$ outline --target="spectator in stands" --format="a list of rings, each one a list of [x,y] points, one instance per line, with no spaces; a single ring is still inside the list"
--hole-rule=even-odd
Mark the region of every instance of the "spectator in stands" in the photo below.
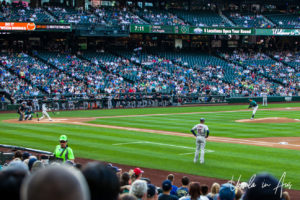
[[[31,176],[26,179],[22,185],[21,192],[21,200],[74,200],[89,200],[89,192],[87,184],[84,178],[81,173],[74,168],[70,168],[59,166],[55,167],[50,167],[39,171],[35,173]]]
[[[136,180],[131,186],[129,194],[131,194],[135,196],[139,200],[146,200],[147,198],[147,182],[143,180]]]
[[[201,191],[201,187],[199,182],[192,182],[191,184],[190,182],[189,189],[189,195],[185,197],[180,198],[180,200],[196,200],[200,199]]]
[[[32,155],[28,152],[23,152],[22,157],[23,162],[24,160],[29,159],[29,157]]]
[[[172,189],[172,185],[171,181],[167,180],[165,180],[164,182],[163,180],[162,187],[162,192],[163,190],[162,194],[159,195],[158,200],[178,200],[177,196],[171,195],[170,194],[170,193]]]
[[[267,173],[263,173],[255,176],[255,178],[251,181],[251,185],[247,188],[244,197],[243,195],[243,200],[280,200],[281,198],[282,188],[283,190],[282,186],[276,178],[271,175]],[[262,187],[261,188],[262,184],[268,184],[268,187]]]
[[[201,199],[202,200],[209,200],[207,196],[208,192],[208,186],[206,185],[201,185],[201,197],[200,195]]]
[[[169,174],[167,177],[167,180],[170,180],[172,184],[172,189],[170,193],[171,195],[175,195],[176,196],[177,195],[177,191],[178,187],[173,184],[174,182],[174,175],[173,174]]]
[[[134,181],[139,179],[143,177],[142,176],[144,172],[144,171],[139,168],[135,168],[133,171],[133,178],[132,182],[134,182]]]
[[[31,173],[34,173],[40,170],[45,168],[44,164],[40,161],[39,160],[35,162],[34,162],[31,169]]]
[[[177,189],[177,194],[176,194],[178,198],[180,198],[184,196],[187,196],[189,191],[188,192],[189,178],[187,176],[183,176],[185,177],[182,177],[181,182],[182,182],[182,186]]]
[[[151,184],[148,184],[147,187],[147,200],[158,200],[158,193],[155,185]]]
[[[228,183],[222,184],[218,195],[218,199],[221,200],[234,200],[235,198],[235,188],[232,184]]]
[[[28,167],[31,172],[31,170],[33,165],[37,160],[37,158],[33,158],[35,157],[31,158],[30,158],[28,162]]]
[[[24,179],[28,174],[28,168],[25,170],[21,168],[7,168],[9,169],[4,169],[1,171],[0,172],[0,189],[1,199],[4,198],[11,200],[19,200],[20,198],[20,191],[21,185]]]
[[[130,174],[128,172],[124,172],[121,176],[120,183],[121,189],[121,193],[129,193],[130,187],[130,181],[129,183],[130,179]]]
[[[128,194],[122,194],[121,196],[120,194],[119,200],[138,200],[134,195]]]
[[[217,194],[218,194],[220,189],[220,185],[217,183],[213,183],[211,187],[211,192],[207,195],[210,200],[214,199]]]
[[[236,190],[235,195],[235,200],[240,200],[243,194],[243,190],[242,192],[241,188],[237,187],[234,189]]]
[[[286,191],[282,193],[282,199],[285,200],[290,200],[290,197],[288,192]]]
[[[21,161],[22,157],[22,152],[19,150],[17,150],[14,154],[14,159],[17,158],[19,158]]]
[[[120,190],[120,185],[119,180],[115,172],[109,168],[102,164],[98,162],[91,162],[93,163],[89,163],[83,168],[82,172],[86,179],[89,186],[91,196],[91,200],[97,200],[101,199],[110,200],[117,200]]]

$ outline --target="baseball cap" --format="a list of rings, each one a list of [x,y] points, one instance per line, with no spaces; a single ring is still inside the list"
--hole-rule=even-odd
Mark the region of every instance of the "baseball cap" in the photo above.
[[[112,170],[116,173],[121,171],[121,169],[115,166],[114,166],[110,163],[106,165],[108,166],[107,167]]]
[[[142,173],[144,173],[144,171],[139,168],[136,168],[133,170],[134,172],[137,176],[141,174]]]
[[[205,121],[205,118],[200,118],[200,121]]]
[[[28,152],[24,152],[22,155],[23,160],[27,159],[32,155]]]
[[[156,187],[152,184],[148,184],[147,187],[147,197],[150,198],[154,196],[157,192]]]
[[[162,187],[163,191],[168,191],[172,188],[172,184],[171,181],[167,180],[165,180],[164,182],[163,180]]]
[[[247,188],[243,199],[246,200],[280,200],[281,196],[282,186],[278,180],[270,174],[268,173],[262,173],[257,175],[253,180],[251,177],[251,184],[249,181],[250,187]],[[268,187],[262,187],[263,183],[268,185]],[[278,187],[277,191],[275,188],[277,188]],[[255,183],[255,187],[251,187],[254,186]]]
[[[232,184],[228,183],[224,184],[222,184],[219,192],[219,196],[220,200],[234,200],[235,196],[235,188]]]
[[[61,135],[59,140],[62,141],[67,141],[67,136],[65,135]]]

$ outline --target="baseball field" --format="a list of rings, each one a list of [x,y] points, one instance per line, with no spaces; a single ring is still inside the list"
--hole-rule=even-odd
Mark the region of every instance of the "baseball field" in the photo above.
[[[254,120],[248,120],[251,116],[252,111],[247,109],[247,105],[206,106],[192,107],[149,108],[137,109],[93,110],[56,112],[56,116],[49,112],[54,121],[50,123],[45,119],[39,122],[35,119],[31,121],[17,122],[18,115],[14,113],[0,115],[1,125],[0,134],[1,144],[7,144],[33,148],[49,151],[53,151],[61,134],[66,134],[69,138],[69,144],[72,148],[76,157],[86,158],[128,165],[158,169],[216,178],[237,180],[240,176],[242,181],[247,181],[253,174],[261,172],[270,172],[279,179],[286,173],[284,181],[291,189],[300,190],[300,120],[300,103],[291,103],[287,104],[272,104],[267,107],[260,106]],[[195,147],[195,139],[190,132],[191,128],[198,123],[201,117],[205,118],[210,131],[210,136],[206,144],[205,164],[193,163]]]

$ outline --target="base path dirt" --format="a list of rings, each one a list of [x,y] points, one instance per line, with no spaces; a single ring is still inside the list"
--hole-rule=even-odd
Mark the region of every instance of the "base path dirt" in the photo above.
[[[276,124],[281,123],[295,123],[300,122],[300,119],[295,119],[279,117],[269,117],[271,118],[266,118],[250,119],[244,119],[236,120],[236,122],[249,123],[278,123]]]

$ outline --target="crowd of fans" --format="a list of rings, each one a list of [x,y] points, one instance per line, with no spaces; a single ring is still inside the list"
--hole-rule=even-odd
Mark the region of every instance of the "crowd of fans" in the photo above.
[[[238,26],[239,26],[247,28],[254,28],[252,27],[261,28],[272,28],[274,25],[266,20],[263,15],[259,14],[247,14],[235,12],[230,12],[227,16]]]
[[[8,163],[4,164],[0,170],[0,192],[3,197],[8,197],[12,200],[50,200],[54,199],[59,200],[98,200],[102,199],[109,200],[190,200],[257,200],[261,199],[268,200],[290,200],[289,194],[277,179],[270,174],[266,173],[261,173],[250,178],[249,182],[235,182],[231,180],[224,184],[214,183],[209,187],[205,184],[192,180],[187,176],[181,177],[181,185],[176,186],[174,183],[175,176],[171,173],[163,180],[161,180],[161,184],[154,185],[150,178],[144,176],[148,174],[139,168],[136,168],[125,172],[121,169],[111,164],[106,164],[98,162],[90,162],[83,166],[69,161],[62,163],[55,161],[50,162],[44,155],[41,160],[27,152],[16,151],[13,159]]]
[[[183,9],[171,11],[163,9],[143,8],[130,8],[124,7],[120,8],[116,7],[97,7],[86,10],[81,7],[75,9],[59,7],[29,8],[30,6],[19,3],[11,5],[5,2],[0,5],[0,21],[35,22],[48,22],[71,23],[75,24],[106,25],[110,26],[115,25],[143,24],[162,25],[192,25],[202,27],[212,26],[213,27],[230,27],[234,26],[241,27],[241,26],[249,28],[255,27],[260,28],[271,28],[275,26],[290,28],[299,28],[300,24],[300,16],[296,14],[286,14],[268,15],[260,14],[225,11],[227,17],[218,14],[216,10],[212,11],[208,8],[204,10],[197,10],[187,11]],[[234,24],[230,24],[228,18],[234,22]]]
[[[245,52],[242,51],[238,52],[236,51],[231,54],[224,54],[224,57],[229,60],[240,65],[239,69],[240,79],[239,81],[247,88],[247,87],[252,89],[252,93],[256,91],[258,97],[261,91],[266,91],[269,95],[278,96],[291,96],[298,95],[299,81],[299,67],[297,67],[297,61],[295,66],[286,66],[281,62],[283,58],[280,58],[279,53],[274,53],[274,58],[279,58],[278,60],[273,60],[267,55],[263,53],[259,53],[251,51]],[[292,60],[292,53],[289,52],[290,57]],[[277,82],[282,84],[275,83]]]
[[[176,15],[169,12],[163,10],[149,9],[140,10],[138,9],[133,9],[133,12],[138,15],[147,20],[150,24],[157,25],[172,25],[170,26],[179,25],[187,25],[185,22]]]
[[[3,2],[0,6],[0,21],[13,22],[55,22],[55,18],[49,14],[42,8],[31,8],[28,6],[25,7],[21,5],[22,6],[16,6],[10,5],[5,3],[4,5]]]
[[[206,54],[199,54],[164,53],[164,57],[161,53],[129,52],[120,51],[115,54],[104,52],[85,52],[81,55],[86,59],[67,53],[38,52],[35,58],[24,53],[13,53],[1,54],[0,61],[1,88],[14,98],[44,95],[80,95],[81,97],[100,98],[102,93],[112,94],[111,98],[115,98],[115,94],[160,93],[174,94],[181,96],[202,96],[219,95],[228,97],[245,96],[261,96],[262,92],[267,92],[269,96],[299,96],[299,80],[300,74],[298,53],[284,52],[272,52],[273,59],[266,54],[249,50],[248,52],[238,51],[231,53],[225,53],[221,55],[227,62]]]

